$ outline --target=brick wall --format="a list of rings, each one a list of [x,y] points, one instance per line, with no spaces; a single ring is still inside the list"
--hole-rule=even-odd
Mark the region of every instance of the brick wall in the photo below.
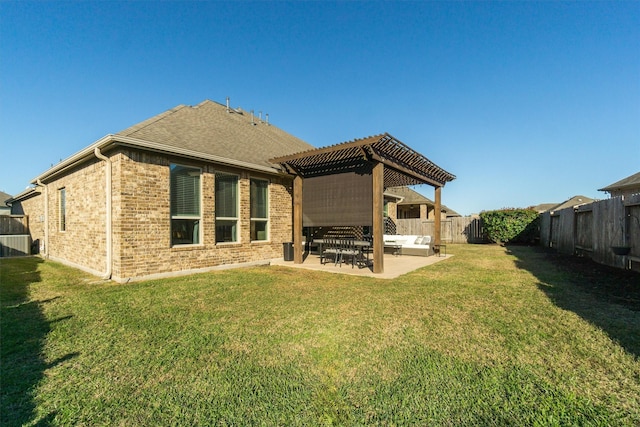
[[[120,149],[107,153],[112,163],[112,213],[113,235],[112,278],[118,281],[211,268],[221,266],[261,261],[283,257],[282,243],[292,241],[292,183],[289,178],[182,159],[131,149]],[[24,214],[29,215],[32,238],[45,242],[45,228],[44,199],[48,197],[48,218],[49,240],[45,253],[52,258],[81,268],[97,275],[106,272],[106,163],[95,159],[47,183],[47,190],[20,201]],[[171,247],[170,186],[170,167],[171,163],[202,168],[201,244]],[[239,242],[215,244],[215,171],[232,173],[239,175],[240,219]],[[250,178],[269,179],[269,240],[264,242],[250,242]],[[60,231],[59,191],[62,187],[66,190],[66,230]]]
[[[105,169],[104,162],[94,159],[83,167],[74,169],[53,181],[47,182],[47,191],[43,191],[42,196],[48,199],[48,246],[45,250],[47,255],[54,259],[66,262],[72,265],[78,266],[95,274],[106,272],[105,196]],[[60,229],[59,197],[61,188],[65,188],[66,198],[66,226],[64,231]]]
[[[200,162],[168,157],[135,150],[124,150],[114,155],[114,202],[114,263],[113,276],[115,280],[124,280],[154,275],[266,260],[282,257],[282,242],[291,240],[292,230],[292,209],[291,182],[286,178],[252,172]],[[191,245],[171,246],[170,189],[170,172],[168,166],[172,163],[201,168],[202,201],[201,208],[201,244]],[[215,171],[222,171],[239,175],[240,219],[239,242],[215,244]],[[249,182],[252,177],[270,180],[269,193],[270,241],[251,243],[250,238],[250,215]]]

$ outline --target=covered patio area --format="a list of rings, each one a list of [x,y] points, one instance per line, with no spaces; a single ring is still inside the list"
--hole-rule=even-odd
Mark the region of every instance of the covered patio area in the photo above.
[[[303,228],[353,227],[368,231],[372,250],[372,274],[381,274],[385,273],[385,260],[383,235],[385,231],[384,222],[384,191],[390,187],[426,184],[435,187],[435,235],[431,237],[433,245],[440,245],[441,190],[446,183],[455,179],[455,175],[449,173],[389,134],[385,133],[339,144],[272,159],[270,161],[280,165],[283,171],[293,176],[293,256],[295,264],[303,264],[305,241],[303,237]]]

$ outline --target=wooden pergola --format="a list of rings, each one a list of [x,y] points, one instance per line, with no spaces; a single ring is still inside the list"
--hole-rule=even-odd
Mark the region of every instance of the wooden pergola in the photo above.
[[[380,273],[384,271],[383,259],[384,247],[383,237],[384,231],[384,190],[389,187],[427,184],[435,187],[435,227],[434,244],[439,245],[441,241],[441,190],[446,183],[455,179],[455,175],[451,174],[387,133],[385,133],[334,145],[271,159],[270,161],[280,165],[284,171],[294,176],[293,185],[293,229],[294,263],[301,264],[303,260],[303,242],[302,238],[303,220],[303,181],[308,178],[347,173],[352,172],[370,174],[372,183],[372,226],[373,248],[373,273]]]

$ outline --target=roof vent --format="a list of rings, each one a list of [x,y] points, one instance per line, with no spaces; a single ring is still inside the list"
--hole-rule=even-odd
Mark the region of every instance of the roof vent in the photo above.
[[[266,124],[269,125],[269,115],[270,114],[266,113]]]
[[[252,110],[250,111],[251,115],[251,123],[254,127],[256,124],[256,123],[254,119],[254,110]]]

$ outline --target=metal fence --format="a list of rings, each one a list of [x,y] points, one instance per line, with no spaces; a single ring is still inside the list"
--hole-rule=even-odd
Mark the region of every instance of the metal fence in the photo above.
[[[26,234],[24,235],[0,235],[0,257],[26,256],[31,254],[31,239],[30,235]]]
[[[543,213],[541,217],[540,234],[541,244],[545,247],[555,248],[559,253],[582,256],[586,256],[599,263],[621,268],[640,270],[640,193],[627,197],[618,197],[595,202],[574,208],[568,208],[557,211]]]

